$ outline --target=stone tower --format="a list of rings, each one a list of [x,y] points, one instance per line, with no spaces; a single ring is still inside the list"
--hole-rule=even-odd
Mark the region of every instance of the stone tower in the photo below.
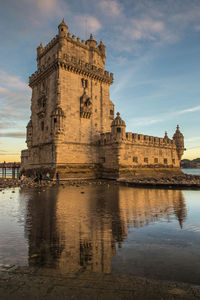
[[[45,174],[49,172],[53,178],[58,171],[61,179],[78,178],[115,178],[131,176],[163,176],[173,173],[180,173],[180,161],[184,151],[184,138],[178,126],[172,139],[169,138],[166,131],[164,138],[129,132],[126,132],[126,125],[118,113],[114,119],[114,106],[110,99],[109,90],[113,80],[113,74],[105,70],[106,48],[102,41],[98,44],[91,33],[87,42],[70,34],[64,18],[58,28],[58,34],[44,47],[41,42],[37,50],[37,70],[29,79],[29,85],[32,89],[31,110],[31,117],[27,127],[27,143],[28,149],[22,151],[22,170],[27,174],[41,172]]]
[[[31,120],[28,124],[27,129],[27,141],[28,151],[22,152],[22,166],[28,169],[37,169],[42,166],[47,169],[55,173],[56,169],[60,167],[60,173],[64,169],[78,168],[84,172],[88,172],[88,167],[99,163],[99,157],[97,145],[100,134],[110,130],[110,125],[114,118],[114,106],[110,99],[109,92],[109,88],[113,81],[113,74],[105,70],[105,46],[102,41],[98,44],[91,34],[89,39],[85,42],[79,38],[72,35],[68,32],[68,27],[63,19],[61,23],[58,27],[58,34],[45,48],[41,43],[37,49],[37,70],[29,79],[29,84],[32,89],[31,112]]]

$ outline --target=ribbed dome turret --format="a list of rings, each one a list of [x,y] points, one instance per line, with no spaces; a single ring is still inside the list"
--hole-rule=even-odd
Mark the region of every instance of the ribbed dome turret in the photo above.
[[[96,40],[94,39],[92,34],[90,34],[90,40],[89,38],[86,42],[86,45],[90,45],[88,46],[96,48],[97,44],[98,44]]]
[[[68,27],[65,22],[64,19],[64,17],[62,21],[58,26],[58,30],[59,36],[61,39],[65,37],[66,37],[66,36],[68,32]]]
[[[64,29],[68,30],[68,27],[65,22],[64,18],[63,18],[61,23],[58,25],[58,29],[61,28],[66,28]]]
[[[177,125],[177,128],[175,134],[173,135],[173,139],[175,142],[177,149],[178,158],[181,159],[181,158],[183,154],[184,149],[185,151],[184,146],[184,137],[182,133],[180,131],[179,125]]]
[[[181,133],[179,125],[177,125],[176,131],[174,135],[173,136],[174,139],[177,138],[175,139],[179,138],[183,138],[183,134]]]
[[[111,127],[116,126],[121,126],[126,127],[126,126],[125,122],[121,119],[120,114],[121,113],[117,112],[117,116],[112,122]]]

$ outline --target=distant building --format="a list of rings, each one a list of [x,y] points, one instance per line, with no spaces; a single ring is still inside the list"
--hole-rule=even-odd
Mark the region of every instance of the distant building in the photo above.
[[[60,178],[95,178],[99,177],[110,178],[117,178],[121,176],[144,175],[171,172],[180,172],[180,161],[184,151],[184,138],[178,126],[173,139],[169,139],[166,132],[164,138],[160,138],[141,134],[126,132],[126,125],[118,113],[114,119],[114,105],[110,99],[109,90],[110,86],[113,82],[113,74],[105,70],[106,48],[102,41],[98,44],[91,34],[87,41],[81,40],[68,32],[68,27],[63,20],[58,27],[58,33],[45,48],[41,43],[37,50],[37,64],[38,70],[29,78],[29,85],[32,89],[31,112],[31,118],[27,126],[27,150],[23,150],[21,155],[22,169],[27,173],[32,173],[37,171],[48,172],[53,176],[59,171]]]

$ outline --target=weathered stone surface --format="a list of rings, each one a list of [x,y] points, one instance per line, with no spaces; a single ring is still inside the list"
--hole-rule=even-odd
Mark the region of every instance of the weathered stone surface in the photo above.
[[[126,125],[118,113],[114,120],[114,105],[110,99],[109,90],[110,86],[113,82],[113,74],[105,70],[105,46],[101,41],[99,46],[92,36],[85,42],[74,36],[71,37],[66,24],[62,22],[58,27],[58,34],[45,48],[41,43],[37,50],[37,71],[30,77],[29,84],[32,89],[31,112],[31,118],[27,126],[27,142],[28,150],[23,150],[21,155],[22,165],[22,170],[28,174],[49,173],[53,178],[57,172],[62,179],[71,178],[96,178],[100,177],[115,178],[132,175],[140,176],[146,169],[148,174],[154,173],[150,170],[155,169],[155,173],[163,174],[162,169],[168,170],[172,173],[180,172],[180,160],[184,150],[184,138],[178,126],[173,139],[169,139],[166,132],[164,138],[160,138],[141,134],[126,132]]]

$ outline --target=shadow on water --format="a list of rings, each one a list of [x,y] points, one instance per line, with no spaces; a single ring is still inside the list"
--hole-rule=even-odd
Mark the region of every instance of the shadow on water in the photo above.
[[[196,234],[182,230],[183,225],[187,218],[187,212],[186,203],[181,190],[139,189],[109,184],[96,186],[91,185],[74,187],[75,186],[49,188],[44,190],[21,190],[21,193],[29,194],[29,200],[27,204],[27,213],[25,225],[25,235],[28,241],[29,249],[28,257],[29,265],[33,266],[55,268],[63,274],[81,271],[128,274],[147,277],[199,283],[200,273],[199,263],[200,259],[200,242],[197,238]]]

